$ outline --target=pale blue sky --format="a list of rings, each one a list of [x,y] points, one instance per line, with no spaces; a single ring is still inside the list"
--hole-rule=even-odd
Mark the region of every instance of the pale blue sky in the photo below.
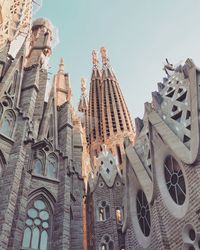
[[[161,81],[165,75],[162,69],[165,58],[175,64],[186,59],[188,57],[192,58],[196,64],[200,66],[200,0],[96,0],[43,0],[43,6],[37,13],[35,17],[43,16],[48,18],[59,30],[60,43],[55,47],[50,62],[51,67],[50,72],[55,73],[57,70],[61,55],[65,61],[65,69],[70,75],[73,94],[73,103],[77,105],[80,95],[80,78],[85,76],[89,88],[92,64],[91,63],[91,53],[93,48],[107,47],[111,63],[116,73],[130,112],[133,119],[138,116],[142,118],[144,110],[144,102],[151,100],[151,92],[157,90],[157,82]]]

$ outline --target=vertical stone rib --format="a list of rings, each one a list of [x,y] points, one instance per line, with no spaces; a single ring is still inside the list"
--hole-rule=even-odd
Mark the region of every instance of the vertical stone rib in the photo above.
[[[116,107],[117,111],[119,124],[120,128],[121,131],[125,130],[126,124],[125,125],[125,120],[123,118],[123,113],[122,106],[120,104],[120,99],[118,94],[117,89],[116,83],[112,85],[113,91],[115,102]]]

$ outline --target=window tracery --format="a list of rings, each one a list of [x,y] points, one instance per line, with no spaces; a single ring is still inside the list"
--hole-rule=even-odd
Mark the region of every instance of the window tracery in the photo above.
[[[48,244],[50,236],[51,216],[50,208],[46,201],[41,197],[38,198],[34,199],[30,204],[27,213],[24,232],[22,245],[23,249],[48,250]]]
[[[139,190],[137,194],[136,202],[137,214],[138,221],[141,229],[143,233],[146,237],[148,237],[150,233],[151,226],[150,211],[149,206],[145,193],[141,190]]]
[[[33,162],[33,166],[32,168],[33,170],[33,174],[45,176],[48,178],[52,179],[56,179],[58,175],[58,162],[56,157],[52,154],[50,153],[46,158],[46,154],[42,151],[40,151],[36,153],[36,156]]]
[[[184,203],[186,196],[186,189],[185,182],[184,178],[183,173],[178,163],[172,156],[168,156],[165,161],[164,164],[164,171],[166,184],[169,194],[176,204],[181,205]]]
[[[6,110],[4,114],[3,115],[0,125],[0,132],[9,137],[12,137],[13,132],[15,123],[15,117],[12,111],[10,110]]]

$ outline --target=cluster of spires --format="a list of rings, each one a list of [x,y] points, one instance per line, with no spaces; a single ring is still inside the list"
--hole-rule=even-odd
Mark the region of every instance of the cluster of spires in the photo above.
[[[108,64],[109,60],[107,53],[107,49],[105,47],[101,47],[100,51],[102,59],[102,64],[104,65]],[[95,66],[99,65],[98,55],[98,51],[95,49],[93,49],[92,54],[92,61],[93,65],[97,65]]]
[[[101,47],[100,50],[102,60],[102,64],[105,65],[109,65],[109,61],[110,61],[108,57],[107,50],[105,47]],[[95,49],[93,49],[92,54],[92,62],[94,66],[99,66],[99,64],[98,51]],[[86,97],[86,82],[85,78],[82,77],[81,80],[81,95],[82,97]],[[60,61],[59,67],[58,74],[65,74],[64,69],[64,61],[63,56]]]

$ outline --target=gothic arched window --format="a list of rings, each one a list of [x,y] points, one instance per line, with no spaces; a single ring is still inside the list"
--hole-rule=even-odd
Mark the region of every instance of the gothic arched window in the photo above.
[[[176,204],[181,205],[184,203],[186,196],[186,189],[185,182],[184,178],[183,173],[178,163],[172,156],[168,156],[165,161],[164,166],[165,179],[168,191],[170,195]]]
[[[1,132],[5,135],[9,137],[13,136],[12,135],[15,123],[15,116],[12,111],[8,110],[4,113],[4,115],[2,121],[0,125],[0,132]]]
[[[56,158],[52,155],[49,155],[48,159],[47,160],[47,176],[53,178],[57,178],[57,162]]]
[[[140,227],[143,233],[146,237],[149,236],[151,227],[150,211],[149,206],[145,193],[141,190],[139,190],[137,194],[136,202],[137,212],[137,216]]]
[[[41,175],[43,174],[43,166],[41,160],[37,159],[34,161],[33,168],[33,170],[34,174]]]
[[[35,199],[30,203],[29,208],[27,212],[27,214],[24,232],[22,246],[25,249],[46,250],[49,249],[48,244],[50,237],[51,215],[50,208],[46,201],[42,198],[40,197],[36,199]]]
[[[114,244],[110,236],[106,235],[101,239],[100,247],[99,245],[99,250],[114,250]]]
[[[100,202],[100,203],[98,207],[98,220],[101,221],[107,220],[110,216],[110,208],[108,204],[104,201]]]

